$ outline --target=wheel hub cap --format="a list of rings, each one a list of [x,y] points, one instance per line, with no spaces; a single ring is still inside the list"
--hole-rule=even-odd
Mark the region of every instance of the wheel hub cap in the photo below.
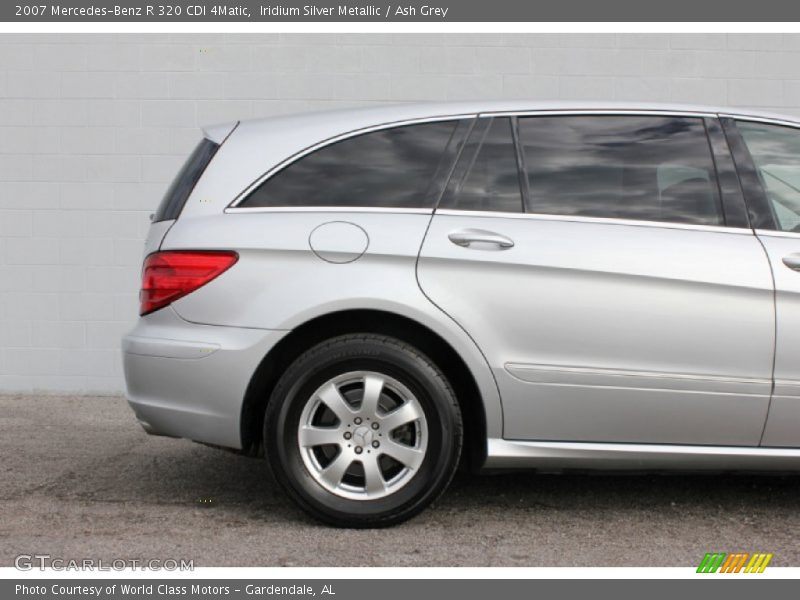
[[[352,437],[354,444],[361,446],[366,446],[371,445],[373,440],[373,436],[372,431],[368,428],[364,426],[359,426],[354,432]]]

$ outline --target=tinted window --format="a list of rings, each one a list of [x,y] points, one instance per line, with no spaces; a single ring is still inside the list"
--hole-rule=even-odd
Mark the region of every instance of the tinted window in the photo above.
[[[415,208],[432,207],[435,200],[433,192],[435,176],[458,121],[448,121],[398,127],[360,135],[324,147],[293,163],[270,178],[242,202],[240,206],[255,207],[291,207],[306,206],[327,207],[350,206]]]
[[[696,118],[641,116],[576,116],[572,117],[533,117],[519,119],[520,138],[530,189],[530,210],[535,213],[717,225],[723,222],[715,170],[703,122]]]
[[[194,150],[174,179],[160,203],[153,217],[153,222],[177,219],[184,205],[200,177],[220,146],[208,139],[203,139]]]
[[[738,128],[749,150],[774,214],[775,219],[780,229],[784,231],[800,232],[800,131],[788,127],[748,122],[737,122]]]
[[[522,200],[518,167],[510,118],[495,118],[493,119],[480,119],[473,129],[462,156],[461,165],[465,168],[450,187],[439,207],[463,210],[522,212]]]

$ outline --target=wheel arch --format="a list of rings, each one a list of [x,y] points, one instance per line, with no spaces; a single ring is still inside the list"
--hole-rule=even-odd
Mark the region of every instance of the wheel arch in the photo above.
[[[284,370],[301,354],[317,343],[338,335],[354,333],[374,333],[392,336],[414,346],[427,356],[441,369],[452,385],[460,406],[464,422],[464,460],[471,470],[479,470],[486,460],[487,440],[487,424],[486,403],[475,376],[464,359],[449,342],[430,328],[414,319],[388,311],[368,309],[352,309],[328,313],[309,320],[295,328],[280,340],[261,361],[247,388],[240,416],[242,451],[249,455],[257,455],[263,452],[262,434],[264,413],[271,392]]]

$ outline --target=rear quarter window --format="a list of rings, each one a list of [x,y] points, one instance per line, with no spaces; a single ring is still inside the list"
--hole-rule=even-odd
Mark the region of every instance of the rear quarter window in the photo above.
[[[323,147],[295,161],[268,179],[238,205],[242,207],[375,207],[398,208],[431,208],[436,200],[437,183],[447,169],[445,164],[452,160],[452,153],[447,151],[456,143],[456,132],[459,120],[446,121],[400,126],[358,135]]]
[[[181,168],[162,199],[153,217],[153,222],[177,219],[194,187],[212,159],[219,147],[219,144],[204,138],[197,146]]]

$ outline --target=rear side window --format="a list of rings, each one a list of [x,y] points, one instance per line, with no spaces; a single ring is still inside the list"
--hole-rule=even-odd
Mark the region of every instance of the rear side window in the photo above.
[[[189,196],[219,147],[219,144],[204,138],[196,147],[174,179],[160,203],[153,217],[153,222],[177,219]]]
[[[437,181],[446,174],[443,165],[451,154],[446,151],[455,137],[458,121],[445,121],[396,127],[363,134],[328,145],[292,163],[266,181],[238,205],[244,207],[354,207],[431,208],[436,200]]]
[[[454,175],[454,179],[438,208],[448,209],[508,212],[522,212],[522,198],[517,158],[510,118],[482,118],[475,126],[464,150],[460,166],[467,172]]]
[[[706,225],[720,225],[724,222],[714,164],[703,121],[699,118],[648,116],[560,116],[520,118],[519,123],[520,142],[527,174],[530,212],[543,214],[643,220]]]

